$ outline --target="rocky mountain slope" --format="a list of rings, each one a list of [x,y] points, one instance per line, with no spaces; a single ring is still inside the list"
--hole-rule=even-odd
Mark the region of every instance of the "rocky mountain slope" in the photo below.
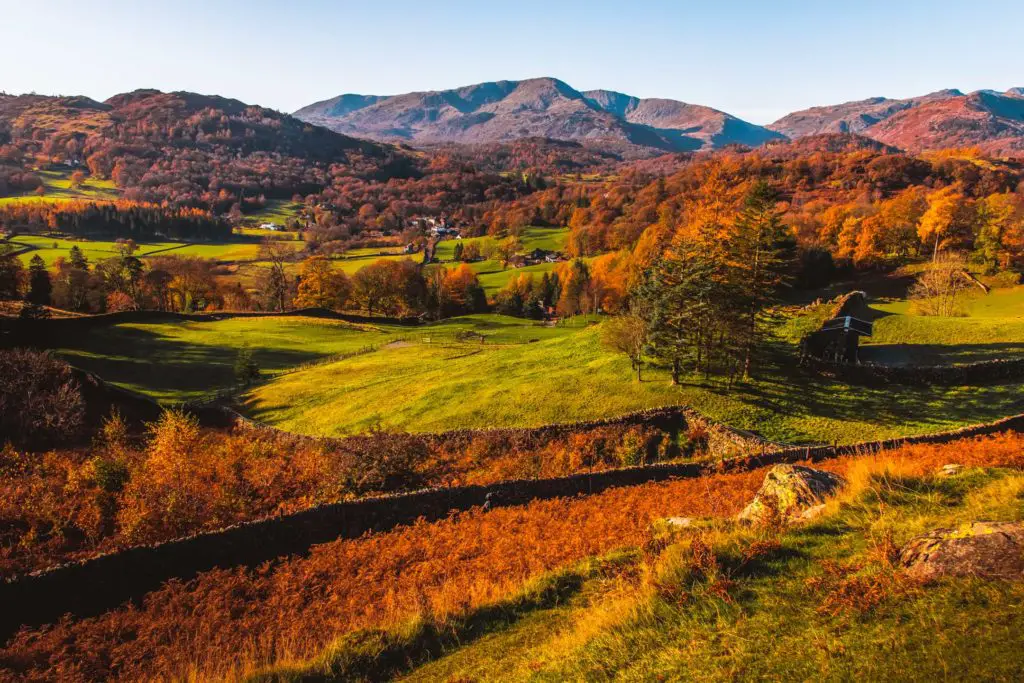
[[[794,112],[766,127],[792,138],[829,133],[856,133],[899,148],[914,151],[959,147],[978,147],[990,154],[1018,154],[1024,150],[1024,88],[1013,88],[1005,92],[985,90],[965,94],[958,90],[945,90],[918,97],[903,99],[874,98]]]
[[[426,145],[449,143],[492,143],[532,137],[577,141],[595,145],[661,151],[688,151],[720,147],[729,144],[758,145],[783,136],[712,108],[664,99],[643,99],[605,90],[581,92],[554,78],[540,78],[520,81],[502,81],[479,84],[451,90],[411,93],[388,97],[345,95],[310,105],[295,112],[295,117],[353,136]]]

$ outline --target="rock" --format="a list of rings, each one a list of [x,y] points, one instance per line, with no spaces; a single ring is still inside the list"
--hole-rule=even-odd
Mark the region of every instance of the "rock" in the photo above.
[[[957,475],[963,471],[964,467],[963,465],[956,463],[949,463],[941,467],[939,471],[939,475],[948,477]]]
[[[818,505],[810,507],[805,510],[798,516],[801,521],[810,521],[820,516],[826,510],[826,504],[823,503]]]
[[[665,518],[664,522],[667,526],[677,528],[688,528],[693,526],[694,520],[689,517],[671,517]]]
[[[1003,523],[985,522],[972,522],[953,529],[938,529],[913,539],[900,551],[900,561],[907,569],[908,574],[926,580],[945,576],[974,577],[989,579],[1024,579],[1024,522]]]
[[[775,465],[767,474],[761,487],[754,499],[738,516],[738,521],[753,524],[762,524],[770,521],[775,509],[783,521],[796,521],[806,514],[808,519],[820,515],[824,508],[825,499],[832,494],[846,482],[843,478],[831,473],[802,466],[788,465]]]

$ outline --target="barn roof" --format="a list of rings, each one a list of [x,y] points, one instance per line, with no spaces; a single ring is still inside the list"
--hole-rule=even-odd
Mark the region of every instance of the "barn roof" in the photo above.
[[[853,332],[862,336],[872,336],[873,327],[873,323],[849,316],[843,316],[829,320],[823,324],[820,331],[836,331],[841,330]]]

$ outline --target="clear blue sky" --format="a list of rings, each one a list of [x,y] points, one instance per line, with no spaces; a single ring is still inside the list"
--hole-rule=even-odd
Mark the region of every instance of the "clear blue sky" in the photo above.
[[[1024,86],[1024,0],[759,1],[660,1],[408,0],[320,1],[123,0],[0,0],[0,89],[10,93],[83,94],[99,99],[141,87],[219,94],[286,111],[345,92],[384,94],[455,87],[483,81],[554,75],[578,89],[607,88],[643,97],[664,97],[716,107],[761,124],[796,109],[877,95],[904,97],[950,87],[968,90]]]

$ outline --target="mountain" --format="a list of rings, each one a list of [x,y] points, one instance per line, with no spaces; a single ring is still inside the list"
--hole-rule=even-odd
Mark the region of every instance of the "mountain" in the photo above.
[[[977,147],[988,154],[999,155],[1018,155],[1024,152],[1024,98],[1018,95],[980,91],[967,95],[929,102],[890,118],[871,128],[868,133],[873,139],[912,151],[958,147]]]
[[[813,107],[808,109],[791,113],[767,126],[767,128],[792,138],[829,133],[862,133],[874,125],[898,113],[915,107],[926,102],[962,96],[959,90],[944,90],[919,97],[904,99],[891,99],[883,97],[877,97],[834,105]]]
[[[881,97],[829,106],[816,107],[792,113],[766,127],[792,138],[829,133],[856,133],[901,149],[916,151],[957,147],[978,147],[990,154],[1018,154],[1024,151],[1024,88],[1013,88],[1005,92],[983,90],[966,94],[958,90],[945,90],[918,97],[896,100]]]
[[[345,95],[306,106],[293,114],[298,118],[349,135],[387,141],[402,141],[424,145],[451,143],[492,143],[534,137],[583,142],[590,145],[611,147],[635,153],[659,151],[688,151],[719,147],[735,143],[755,146],[783,136],[714,109],[670,100],[641,99],[615,92],[598,90],[581,93],[558,79],[539,78],[520,81],[503,81],[483,83],[445,91],[418,92],[386,97],[358,95]]]

